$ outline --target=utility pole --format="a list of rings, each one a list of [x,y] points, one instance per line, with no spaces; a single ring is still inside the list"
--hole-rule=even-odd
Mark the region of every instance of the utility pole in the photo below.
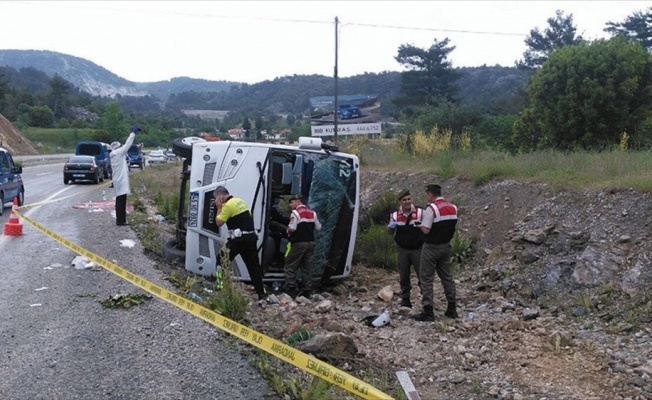
[[[335,17],[335,55],[334,78],[334,141],[336,145],[338,142],[338,134],[337,136],[338,128],[338,116],[337,112],[338,108],[338,21],[339,23],[338,17]]]

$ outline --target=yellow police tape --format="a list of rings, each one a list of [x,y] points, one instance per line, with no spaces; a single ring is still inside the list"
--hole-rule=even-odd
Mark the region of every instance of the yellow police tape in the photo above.
[[[337,385],[358,396],[367,399],[393,400],[392,397],[373,387],[363,381],[316,358],[291,347],[284,343],[256,331],[230,319],[146,280],[99,256],[55,233],[42,225],[15,211],[19,218],[22,218],[32,226],[76,253],[88,258],[104,268],[155,296],[201,319],[246,342],[263,350],[280,359],[320,378]]]

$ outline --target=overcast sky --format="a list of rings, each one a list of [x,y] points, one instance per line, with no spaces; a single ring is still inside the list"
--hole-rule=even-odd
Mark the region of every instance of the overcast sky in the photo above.
[[[455,67],[489,65],[513,66],[526,50],[524,40],[532,28],[546,29],[548,20],[558,9],[572,15],[579,34],[589,39],[609,37],[603,30],[607,21],[621,22],[635,11],[645,11],[652,3],[648,1],[286,1],[74,1],[4,1],[0,2],[0,49],[27,49],[55,51],[87,59],[130,81],[151,82],[183,76],[205,79],[255,83],[281,76],[315,74],[332,76],[335,63],[335,17],[340,21],[338,55],[339,77],[346,77],[366,72],[401,71],[401,67],[394,58],[401,43],[428,49],[435,39],[448,37],[456,48],[449,57]]]

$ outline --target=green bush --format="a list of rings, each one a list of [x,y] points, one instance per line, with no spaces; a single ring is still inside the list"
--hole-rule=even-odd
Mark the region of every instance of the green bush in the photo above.
[[[458,229],[454,235],[453,239],[451,241],[451,254],[452,262],[454,266],[459,266],[472,256],[474,249],[474,241],[469,238],[464,238],[460,233]]]
[[[389,222],[389,215],[398,208],[399,204],[397,197],[398,193],[387,192],[381,196],[365,210],[360,221],[360,229],[367,230],[372,224],[385,225]]]
[[[368,230],[361,233],[357,237],[355,252],[356,263],[363,263],[370,266],[390,270],[396,268],[397,258],[396,246],[392,235],[387,234],[385,223],[381,225],[372,224]]]

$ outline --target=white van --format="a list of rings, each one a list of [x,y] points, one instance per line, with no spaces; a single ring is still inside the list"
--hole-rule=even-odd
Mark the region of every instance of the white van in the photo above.
[[[188,181],[189,197],[185,196],[184,181],[180,193],[180,204],[176,238],[166,243],[165,252],[178,254],[185,250],[185,269],[197,274],[211,276],[217,272],[219,252],[228,235],[226,224],[219,228],[215,224],[215,208],[212,192],[218,186],[225,186],[233,196],[244,199],[251,209],[258,238],[258,253],[263,269],[265,282],[284,280],[283,264],[287,241],[285,230],[290,214],[286,199],[291,194],[302,194],[305,204],[316,211],[323,228],[315,237],[314,279],[326,284],[332,280],[350,275],[357,229],[360,182],[358,156],[339,152],[334,146],[323,144],[320,138],[301,137],[297,146],[231,141],[206,142],[198,138],[177,139],[173,144],[173,152],[184,159],[182,179]],[[234,279],[249,281],[249,274],[239,255],[234,261]],[[185,210],[186,198],[189,204]]]

